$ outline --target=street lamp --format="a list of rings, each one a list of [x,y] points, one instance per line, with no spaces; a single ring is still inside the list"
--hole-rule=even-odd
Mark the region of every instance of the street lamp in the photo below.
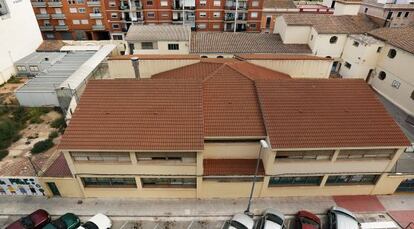
[[[247,209],[243,212],[247,215],[251,216],[253,215],[250,211],[251,202],[252,200],[252,196],[254,191],[257,175],[261,158],[261,155],[262,149],[268,149],[269,147],[268,143],[264,140],[260,140],[260,147],[256,163],[256,167],[255,172],[253,178],[253,180],[250,194]]]

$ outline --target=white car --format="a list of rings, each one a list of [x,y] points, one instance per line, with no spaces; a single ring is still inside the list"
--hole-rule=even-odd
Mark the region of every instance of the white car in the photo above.
[[[266,209],[263,213],[263,215],[258,222],[256,229],[281,229],[285,228],[284,224],[285,218],[284,214],[274,209],[270,208],[268,209]]]
[[[81,225],[78,229],[109,229],[112,227],[112,223],[110,219],[106,215],[99,213],[98,213],[91,218],[85,223]]]
[[[360,224],[354,214],[348,210],[340,207],[332,207],[328,212],[329,229],[358,229],[360,228]]]
[[[228,229],[253,229],[254,225],[254,220],[250,217],[242,213],[237,213],[239,214],[234,215],[230,221],[227,224],[225,228]]]

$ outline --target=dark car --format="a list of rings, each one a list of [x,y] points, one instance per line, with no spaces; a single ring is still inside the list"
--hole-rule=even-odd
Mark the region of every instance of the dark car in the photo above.
[[[40,229],[44,226],[49,223],[51,219],[49,213],[43,209],[39,209],[27,216],[23,217],[6,227],[6,229]]]
[[[300,211],[296,214],[295,221],[295,229],[320,229],[321,227],[321,222],[319,218],[314,214],[310,212],[306,211]]]
[[[78,228],[80,224],[80,220],[79,217],[72,213],[66,213],[57,219],[52,221],[42,228],[45,229],[74,229]]]

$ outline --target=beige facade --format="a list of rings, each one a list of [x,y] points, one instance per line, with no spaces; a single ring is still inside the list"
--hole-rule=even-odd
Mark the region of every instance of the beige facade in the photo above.
[[[133,43],[134,51],[133,49],[133,54],[189,54],[190,50],[189,43],[188,41],[153,41],[149,42],[139,42]],[[145,48],[142,43],[152,43],[152,48]]]
[[[360,9],[360,2],[356,2],[340,1],[336,1],[334,12],[333,14],[336,15],[357,15]]]
[[[284,18],[280,16],[276,20],[274,29],[273,33],[279,34],[284,44],[308,44],[310,36],[311,28],[311,26],[288,26]]]

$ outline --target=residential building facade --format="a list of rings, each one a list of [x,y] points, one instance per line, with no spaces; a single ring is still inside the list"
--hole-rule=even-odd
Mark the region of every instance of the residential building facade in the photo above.
[[[414,8],[413,1],[405,0],[390,1],[388,0],[363,0],[359,12],[359,13],[368,15],[382,22],[384,27],[401,27],[413,25],[414,19]]]
[[[36,25],[36,19],[31,8],[30,2],[24,1],[0,0],[0,31],[2,31],[0,34],[0,85],[7,81],[10,77],[16,73],[14,63],[20,59],[30,54],[35,51],[37,47],[41,44],[42,40],[41,34],[38,27]],[[31,38],[30,42],[26,42],[28,37]]]

